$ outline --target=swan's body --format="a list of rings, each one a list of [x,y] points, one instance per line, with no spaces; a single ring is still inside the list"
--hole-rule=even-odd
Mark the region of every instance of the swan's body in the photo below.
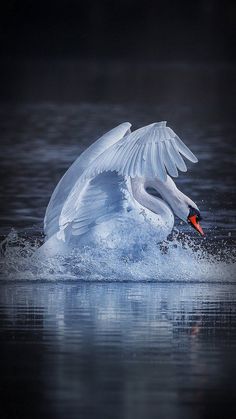
[[[139,129],[131,133],[129,123],[124,123],[105,134],[79,156],[60,181],[53,193],[46,211],[44,223],[44,229],[46,236],[46,244],[49,250],[59,251],[66,246],[75,246],[85,234],[110,234],[115,223],[131,217],[135,218],[141,222],[148,222],[155,226],[161,239],[165,238],[172,230],[174,223],[174,217],[173,212],[184,221],[189,221],[190,214],[199,217],[199,211],[195,203],[178,189],[170,176],[178,177],[178,170],[187,171],[186,166],[181,154],[192,162],[197,162],[197,158],[192,153],[169,127],[166,127],[166,122],[158,122]],[[161,197],[154,196],[146,190],[152,187]]]

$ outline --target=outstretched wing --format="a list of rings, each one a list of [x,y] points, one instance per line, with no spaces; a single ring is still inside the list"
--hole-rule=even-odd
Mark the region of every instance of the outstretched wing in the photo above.
[[[95,160],[89,170],[86,171],[88,177],[92,177],[104,171],[116,171],[123,176],[153,178],[158,178],[164,182],[167,178],[167,174],[173,177],[178,177],[178,170],[185,172],[187,168],[182,156],[194,163],[198,161],[196,157],[174,132],[171,128],[167,127],[165,121],[161,122],[155,123],[139,129],[128,135],[109,148]]]
[[[94,178],[86,181],[86,182],[79,180],[69,196],[63,208],[59,219],[60,229],[58,236],[59,239],[65,240],[65,231],[68,231],[67,226],[69,229],[69,234],[80,236],[94,227],[117,216],[124,207],[126,200],[125,192],[126,190],[125,182],[122,176],[115,172],[103,172]]]
[[[100,153],[95,153],[94,158],[89,162],[89,166],[84,170],[77,180],[74,178],[66,199],[61,201],[54,215],[53,211],[48,230],[50,235],[58,231],[58,238],[65,239],[65,231],[71,230],[72,234],[81,235],[98,224],[113,217],[124,207],[125,195],[122,189],[122,183],[125,177],[133,177],[156,178],[166,182],[168,172],[173,177],[178,176],[178,169],[186,172],[187,168],[182,156],[195,163],[197,159],[194,155],[173,131],[172,129],[166,126],[166,122],[160,122],[146,126],[126,135],[118,140],[114,141]]]
[[[70,167],[61,179],[55,189],[52,195],[45,214],[44,223],[44,231],[48,238],[57,232],[59,228],[59,217],[64,204],[70,193],[73,187],[86,168],[90,166],[93,161],[108,148],[114,144],[130,132],[131,123],[125,122],[106,133],[101,137],[80,155]]]

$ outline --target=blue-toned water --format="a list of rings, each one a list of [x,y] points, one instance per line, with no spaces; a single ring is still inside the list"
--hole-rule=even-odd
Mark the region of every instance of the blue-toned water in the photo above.
[[[0,287],[1,373],[1,417],[109,418],[209,418],[235,417],[236,329],[235,256],[234,137],[235,133],[233,121],[225,115],[222,120],[214,109],[206,115],[203,107],[142,105],[128,103],[124,105],[93,103],[67,104],[43,103],[39,104],[3,105],[1,109],[1,200],[1,283]],[[201,209],[205,239],[177,221],[174,233],[163,243],[156,242],[154,232],[129,230],[127,238],[124,231],[116,231],[110,242],[101,241],[99,246],[84,247],[70,256],[38,261],[31,257],[43,240],[42,222],[46,206],[56,184],[67,168],[84,149],[103,133],[123,121],[130,121],[135,128],[164,118],[200,159],[198,165],[189,165],[189,171],[177,180],[178,187],[195,201]]]
[[[236,303],[235,286],[204,284],[164,284],[136,283],[80,283],[38,284],[32,283],[2,285],[0,301],[1,354],[0,362],[2,387],[1,394],[1,409],[7,410],[9,417],[104,418],[192,418],[221,418],[226,411],[226,418],[235,418],[236,328]]]

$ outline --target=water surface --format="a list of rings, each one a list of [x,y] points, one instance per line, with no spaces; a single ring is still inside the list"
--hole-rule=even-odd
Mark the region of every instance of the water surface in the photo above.
[[[0,304],[2,401],[1,408],[8,412],[8,417],[105,418],[176,418],[235,417],[236,411],[234,400],[236,388],[235,382],[236,364],[236,302],[235,287],[227,285],[187,284],[114,283],[42,284],[2,285]]]
[[[185,418],[236,418],[235,392],[236,348],[235,242],[235,215],[233,142],[235,132],[232,120],[222,113],[220,120],[217,102],[210,112],[201,104],[175,106],[157,105],[154,100],[153,105],[100,103],[60,104],[50,103],[15,105],[3,105],[1,111],[1,138],[3,158],[1,164],[1,261],[0,325],[1,337],[1,418],[45,417],[64,418]],[[72,259],[51,261],[47,264],[32,263],[30,256],[43,239],[42,223],[46,205],[59,178],[80,152],[100,135],[123,121],[132,121],[134,128],[163,119],[168,120],[170,125],[190,147],[199,159],[199,165],[191,165],[189,172],[178,179],[178,187],[193,199],[201,209],[206,238],[202,239],[176,220],[175,234],[165,243],[155,247],[148,236],[142,236],[144,247],[140,258],[134,258],[127,252],[102,248],[87,249]]]

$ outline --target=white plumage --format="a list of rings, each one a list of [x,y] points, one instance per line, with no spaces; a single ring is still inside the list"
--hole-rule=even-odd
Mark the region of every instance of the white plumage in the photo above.
[[[182,156],[194,163],[198,160],[189,149],[167,124],[163,121],[140,128],[133,132],[130,131],[131,124],[127,122],[120,125],[104,135],[87,149],[71,166],[61,180],[53,193],[46,211],[44,226],[46,237],[52,244],[52,238],[69,244],[72,238],[94,230],[117,217],[124,217],[133,210],[133,216],[139,216],[143,209],[146,218],[157,227],[166,228],[166,235],[172,230],[174,220],[172,211],[186,222],[190,207],[198,211],[196,204],[178,190],[170,176],[178,177],[178,170],[186,172],[187,168]],[[148,187],[154,188],[162,198],[154,196],[147,191]]]
[[[178,169],[182,171],[187,171],[186,166],[181,156],[181,154],[192,162],[196,163],[197,159],[193,154],[173,131],[172,129],[166,126],[166,122],[158,122],[139,129],[119,140],[114,145],[110,146],[102,153],[98,157],[87,173],[88,178],[104,171],[116,171],[123,176],[151,178],[157,178],[163,181],[167,180],[167,172],[174,177],[178,177]]]

